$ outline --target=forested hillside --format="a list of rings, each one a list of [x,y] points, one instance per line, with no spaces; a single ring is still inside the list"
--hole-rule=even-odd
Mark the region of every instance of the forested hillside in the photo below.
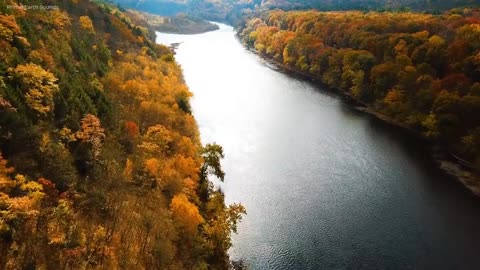
[[[313,8],[325,11],[326,10],[409,10],[407,9],[418,11],[437,12],[458,7],[467,7],[480,4],[480,1],[476,0],[452,0],[448,1],[414,0],[399,0],[395,1],[385,0],[338,0],[334,1],[330,0],[265,0],[261,2],[263,7],[289,9],[306,9]]]
[[[169,49],[151,42],[152,34],[139,18],[131,18],[114,6],[100,0],[28,1],[28,5],[42,5],[44,8],[28,9],[13,0],[0,1],[0,269],[225,269],[229,265],[227,251],[231,244],[230,236],[245,209],[240,205],[225,206],[223,194],[214,188],[208,177],[214,175],[223,181],[224,174],[220,167],[223,151],[219,145],[201,146],[197,127],[189,106],[190,93],[183,80],[181,71]]]
[[[329,87],[347,94],[378,112],[384,113],[398,121],[424,134],[443,147],[449,152],[459,156],[480,167],[480,11],[476,9],[455,9],[441,15],[410,13],[371,12],[365,13],[357,11],[341,12],[297,11],[271,11],[258,18],[251,19],[240,32],[243,42],[261,54],[289,68],[321,82]]]

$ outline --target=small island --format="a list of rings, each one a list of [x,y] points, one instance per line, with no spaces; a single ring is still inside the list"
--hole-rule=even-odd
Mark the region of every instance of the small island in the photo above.
[[[198,34],[216,30],[218,30],[219,26],[215,24],[187,14],[181,13],[175,16],[169,17],[161,16],[153,14],[142,12],[130,10],[129,12],[133,13],[142,19],[146,22],[156,31],[167,33],[182,34]]]

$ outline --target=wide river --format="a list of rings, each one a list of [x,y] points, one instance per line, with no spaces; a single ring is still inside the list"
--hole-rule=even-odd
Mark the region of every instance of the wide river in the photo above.
[[[231,27],[222,24],[220,30],[204,34],[187,36],[158,33],[157,43],[182,42],[178,48],[176,58],[183,68],[185,79],[193,94],[192,106],[204,143],[217,142],[223,146],[226,156],[223,162],[226,178],[221,187],[225,193],[227,202],[241,202],[248,210],[234,237],[230,254],[233,259],[242,260],[252,269],[480,269],[480,201],[460,184],[436,169],[420,143],[377,121],[348,107],[339,97],[309,83],[296,79],[272,69],[259,58],[241,45]]]

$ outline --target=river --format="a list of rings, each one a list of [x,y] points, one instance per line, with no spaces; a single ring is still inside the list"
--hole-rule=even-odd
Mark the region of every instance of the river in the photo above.
[[[176,59],[182,66],[186,82],[193,93],[192,108],[200,129],[202,142],[217,142],[224,147],[226,157],[222,163],[226,174],[225,183],[220,184],[228,203],[241,202],[248,211],[238,228],[238,234],[234,235],[230,256],[236,260],[242,259],[251,269],[480,269],[480,201],[458,182],[445,175],[435,167],[421,143],[382,123],[345,105],[339,97],[307,82],[296,79],[272,69],[258,57],[244,48],[237,39],[231,26],[220,25],[220,30],[203,34],[188,36],[158,33],[157,42],[162,43],[182,42],[177,49]]]

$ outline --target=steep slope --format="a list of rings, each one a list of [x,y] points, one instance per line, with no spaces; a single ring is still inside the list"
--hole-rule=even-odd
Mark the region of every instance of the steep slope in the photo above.
[[[208,178],[211,173],[224,178],[218,160],[224,156],[221,147],[214,145],[201,146],[197,127],[189,106],[190,93],[183,80],[181,72],[170,50],[151,41],[152,34],[139,18],[131,18],[116,7],[100,0],[29,1],[30,6],[36,5],[41,8],[22,7],[16,0],[0,2],[0,269],[204,269],[225,269],[229,265],[227,251],[230,245],[230,234],[244,209],[241,205],[225,206],[222,192],[214,190]]]

